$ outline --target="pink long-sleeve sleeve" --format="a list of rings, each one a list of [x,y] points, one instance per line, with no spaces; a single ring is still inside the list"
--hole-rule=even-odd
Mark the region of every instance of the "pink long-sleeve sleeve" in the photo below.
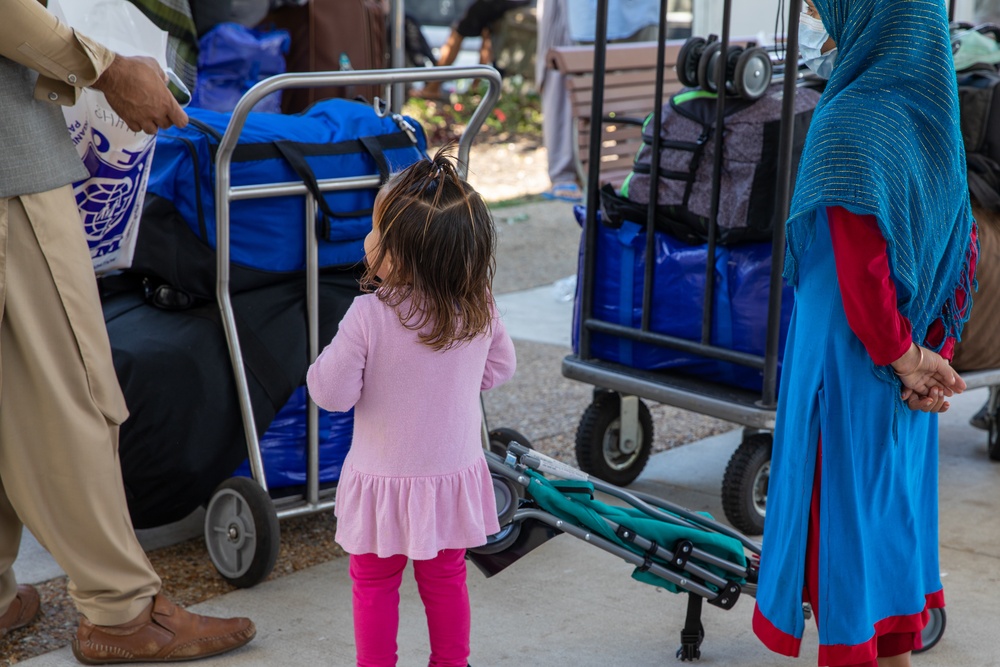
[[[338,332],[310,367],[307,373],[307,387],[311,398],[319,407],[332,412],[345,412],[353,407],[360,397],[368,350],[368,343],[364,319],[361,315],[360,301],[356,298],[338,326]]]

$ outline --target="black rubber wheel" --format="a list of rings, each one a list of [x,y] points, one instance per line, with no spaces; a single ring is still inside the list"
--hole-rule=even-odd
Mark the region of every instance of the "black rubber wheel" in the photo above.
[[[770,469],[770,463],[772,447],[772,435],[768,433],[759,433],[746,436],[729,461],[724,476],[722,487],[722,502],[724,513],[733,527],[747,535],[758,535],[763,534]]]
[[[676,68],[677,76],[680,83],[686,87],[693,88],[699,86],[698,73],[699,60],[704,49],[708,43],[705,38],[695,36],[689,38],[681,48],[678,54]]]
[[[756,100],[763,96],[770,85],[772,74],[772,64],[766,49],[759,47],[753,47],[742,51],[738,57],[734,70],[733,79],[733,93],[749,101]]]
[[[215,491],[207,507],[205,519],[205,540],[210,558],[222,577],[238,588],[252,587],[268,576],[276,563],[280,542],[280,529],[274,505],[269,495],[252,479],[245,477],[232,477],[221,483]]]
[[[525,496],[523,487],[506,477],[494,473],[492,480],[496,503],[499,526],[503,527],[511,521],[519,506],[520,500]]]
[[[712,42],[704,47],[698,61],[698,71],[697,78],[698,86],[705,91],[714,93],[718,91],[715,81],[718,54],[721,52],[721,42]]]
[[[614,392],[600,392],[584,412],[576,432],[576,457],[579,467],[589,474],[616,486],[626,486],[637,478],[647,463],[652,448],[653,436],[652,418],[648,407],[640,400],[638,409],[639,431],[639,443],[628,443],[623,447],[620,437],[620,396]]]
[[[933,608],[928,610],[930,617],[928,623],[922,631],[921,636],[923,645],[921,649],[915,650],[914,653],[920,653],[928,651],[938,643],[943,635],[946,627],[946,611],[942,608]]]
[[[489,446],[490,450],[502,458],[506,458],[508,445],[514,441],[530,449],[532,446],[528,438],[516,430],[508,428],[498,428],[489,431]]]
[[[989,417],[988,444],[988,453],[991,460],[1000,461],[1000,408]]]
[[[466,550],[474,553],[487,555],[501,552],[512,546],[519,536],[521,531],[521,522],[514,522],[502,527],[498,533],[487,537],[487,543],[482,546],[470,548]]]
[[[745,50],[745,47],[738,45],[730,45],[727,53],[726,66],[724,74],[725,90],[727,95],[732,96],[737,95],[736,89],[734,83],[736,67],[742,54]],[[712,75],[713,79],[715,75],[714,69]]]

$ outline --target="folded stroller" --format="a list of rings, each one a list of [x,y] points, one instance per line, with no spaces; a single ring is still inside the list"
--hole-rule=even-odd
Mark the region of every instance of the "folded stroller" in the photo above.
[[[727,610],[733,607],[743,592],[755,596],[760,562],[760,545],[738,531],[716,521],[706,513],[695,512],[656,497],[614,486],[511,440],[504,457],[485,451],[496,495],[500,531],[489,537],[486,545],[468,550],[469,559],[488,577],[493,576],[551,538],[565,532],[634,564],[633,578],[674,592],[688,594],[687,614],[676,657],[683,662],[700,659],[704,631],[701,619],[702,601]],[[914,652],[927,651],[939,642],[946,627],[945,609],[931,609],[929,622],[922,632],[922,648]],[[610,505],[594,498],[597,491],[624,502],[625,506]],[[808,604],[803,604],[806,620],[812,615]]]
[[[626,491],[516,443],[511,443],[505,459],[491,452],[486,453],[494,484],[501,530],[490,538],[485,546],[469,550],[469,559],[489,578],[559,533],[568,533],[636,565],[632,575],[634,579],[678,593],[688,593],[688,610],[677,656],[681,661],[698,660],[704,631],[700,618],[703,600],[727,610],[735,605],[742,592],[755,593],[760,551],[760,545],[734,530],[713,520],[710,515],[694,512],[646,494]],[[596,490],[628,503],[625,507],[609,505],[595,498]]]

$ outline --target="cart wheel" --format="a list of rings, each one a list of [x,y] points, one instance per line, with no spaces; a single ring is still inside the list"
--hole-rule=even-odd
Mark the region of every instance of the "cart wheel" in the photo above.
[[[704,47],[698,61],[698,71],[697,78],[698,86],[704,90],[710,92],[717,92],[718,88],[715,81],[716,65],[717,59],[721,49],[721,42],[712,42]]]
[[[650,411],[643,402],[639,401],[638,415],[639,425],[639,443],[621,443],[620,396],[614,392],[600,392],[584,412],[576,433],[576,456],[579,467],[585,472],[616,486],[626,486],[636,479],[648,461],[652,447],[653,437],[653,426]]]
[[[996,461],[1000,461],[1000,417],[995,415],[990,419],[988,437],[988,451],[990,459]]]
[[[502,528],[511,521],[519,506],[519,502],[524,496],[524,490],[522,486],[503,476],[494,474],[492,480],[496,503],[499,524]]]
[[[678,54],[676,68],[677,76],[680,83],[686,87],[693,88],[699,86],[698,73],[699,60],[708,42],[705,38],[695,36],[689,38],[681,48]]]
[[[516,430],[508,428],[498,428],[489,431],[489,447],[491,451],[503,458],[507,456],[507,446],[513,442],[516,442],[530,449],[532,446],[528,438]]]
[[[929,620],[922,632],[922,648],[915,650],[914,653],[921,653],[929,650],[935,646],[940,640],[944,633],[946,625],[946,611],[942,608],[933,608],[929,610]]]
[[[992,387],[990,397],[990,406],[994,408],[992,414],[987,414],[987,418],[989,426],[988,431],[988,451],[990,459],[996,461],[1000,461],[1000,400],[997,399],[996,392],[1000,391],[1000,388]]]
[[[767,52],[763,47],[753,47],[741,52],[737,60],[734,71],[733,80],[734,93],[747,100],[753,101],[763,96],[770,84],[772,73],[772,64]]]
[[[772,435],[767,432],[746,436],[731,458],[724,475],[722,490],[722,501],[724,513],[731,524],[738,530],[748,535],[759,535],[763,533],[769,480],[772,445]]]
[[[487,542],[484,546],[470,548],[467,550],[474,553],[487,555],[501,552],[512,546],[519,536],[521,531],[521,522],[514,522],[502,527],[498,533],[487,537]]]
[[[254,480],[244,477],[232,477],[221,483],[214,493],[208,505],[205,520],[205,541],[211,560],[221,576],[235,586],[242,588],[251,587],[265,579],[272,570],[277,560],[280,540],[280,530],[276,512],[270,496]]]

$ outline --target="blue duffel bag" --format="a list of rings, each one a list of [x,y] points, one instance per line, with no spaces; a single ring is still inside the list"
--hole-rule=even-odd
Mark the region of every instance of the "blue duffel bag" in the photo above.
[[[259,443],[267,485],[272,490],[305,485],[307,481],[307,417],[306,388],[300,385],[276,415],[268,429],[260,438]],[[347,412],[330,412],[318,409],[319,460],[319,484],[336,483],[339,479],[343,463],[352,443],[353,431],[353,409]],[[249,462],[245,460],[233,475],[251,477]]]
[[[371,214],[377,187],[361,188],[319,194],[317,181],[334,178],[380,175],[383,182],[396,171],[426,157],[426,138],[417,121],[398,115],[379,117],[370,104],[333,98],[319,102],[300,114],[290,115],[250,112],[234,152],[230,170],[232,187],[303,181],[314,192],[320,205],[315,224],[321,268],[351,266],[364,258],[363,241],[372,226]],[[191,108],[189,126],[164,130],[158,134],[132,271],[154,276],[196,296],[211,298],[215,290],[216,210],[215,193],[215,155],[231,114]],[[230,256],[233,268],[232,290],[236,292],[281,280],[305,269],[305,198],[300,195],[235,201],[230,204]]]
[[[710,344],[733,350],[759,355],[765,352],[771,263],[771,242],[715,247],[715,294]],[[654,235],[656,246],[653,274],[651,328],[655,332],[694,341],[700,341],[706,279],[707,245],[685,242],[658,230]],[[601,224],[599,214],[593,277],[593,318],[638,329],[642,320],[642,295],[645,266],[646,228],[626,220],[619,228]],[[596,358],[643,370],[668,370],[693,375],[725,385],[761,391],[763,382],[762,372],[749,367],[593,331],[590,336],[590,355]],[[783,291],[779,351],[779,361],[782,355],[794,298],[792,289],[785,285]],[[574,352],[578,353],[580,286],[578,286],[573,333]],[[584,226],[587,212],[578,205],[574,210],[577,221]]]

